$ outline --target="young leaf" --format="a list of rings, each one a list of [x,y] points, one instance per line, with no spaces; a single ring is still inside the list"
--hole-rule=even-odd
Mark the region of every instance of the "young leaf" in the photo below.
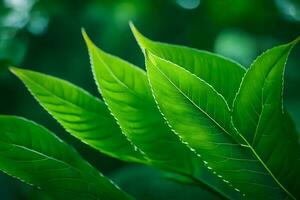
[[[163,43],[153,41],[147,38],[140,33],[132,23],[129,24],[133,33],[142,50],[148,49],[149,50],[156,55],[182,67],[194,74],[209,84],[219,93],[225,98],[228,103],[230,108],[232,107],[233,100],[237,93],[242,79],[246,71],[246,69],[238,63],[229,59],[213,53],[182,46]]]
[[[66,81],[53,77],[36,72],[15,68],[9,68],[26,86],[39,103],[71,134],[83,142],[104,153],[119,159],[127,161],[135,161],[139,162],[143,161],[142,155],[137,151],[134,148],[123,134],[103,102],[89,94],[89,93],[78,87]]]
[[[143,51],[146,49],[150,51],[156,55],[182,67],[194,74],[205,81],[209,84],[214,87],[215,90],[223,96],[231,107],[233,100],[240,85],[240,83],[245,72],[245,68],[239,64],[229,59],[220,56],[216,54],[187,47],[157,42],[151,40],[142,35],[134,26],[132,23],[130,23],[131,29],[135,37]]]
[[[23,118],[12,116],[0,116],[0,170],[29,184],[36,186],[50,194],[56,199],[97,200],[95,199],[115,200],[132,199],[120,190],[94,168],[80,157],[80,155],[71,147],[65,143],[48,130],[41,126]]]
[[[294,196],[279,185],[276,179],[262,161],[257,153],[250,145],[247,140],[236,133],[230,125],[230,120],[231,112],[224,98],[211,86],[188,71],[183,68],[154,55],[149,52],[146,60],[148,75],[157,103],[168,122],[175,132],[196,151],[213,171],[235,187],[235,189],[245,195],[247,199],[283,199],[287,197],[294,198]]]
[[[145,153],[146,156],[150,161],[152,165],[190,177],[198,184],[199,180],[208,185],[211,190],[217,191],[224,197],[235,199],[239,198],[240,194],[235,191],[226,183],[221,179],[213,174],[203,163],[201,159],[184,144],[179,140],[178,136],[173,133],[166,124],[154,101],[147,78],[146,73],[137,67],[121,59],[106,53],[96,47],[87,36],[85,32],[82,32],[88,47],[93,71],[99,90],[112,113],[117,120],[123,131],[134,144]]]
[[[299,180],[300,176],[300,150],[297,135],[294,131],[289,130],[289,120],[284,113],[283,106],[283,84],[285,63],[291,50],[299,39],[293,42],[270,49],[256,59],[247,72],[243,80],[239,91],[234,102],[233,113],[233,123],[237,130],[249,143],[258,155],[266,167],[274,177],[274,178],[283,189],[299,198],[300,194],[299,190],[300,184]]]

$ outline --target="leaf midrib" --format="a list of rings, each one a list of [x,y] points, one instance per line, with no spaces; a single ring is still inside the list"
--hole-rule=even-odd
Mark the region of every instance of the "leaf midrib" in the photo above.
[[[103,63],[106,69],[113,77],[113,78],[126,88],[132,93],[136,96],[135,91],[130,88],[129,86],[124,83],[119,79],[116,77],[112,70],[107,66],[106,62],[102,59],[97,51],[98,50],[97,48],[93,46],[92,48],[94,48],[91,50],[96,50],[96,55],[99,60]],[[206,186],[211,190],[221,196],[227,199],[229,199],[229,197],[224,193],[216,188],[215,188],[209,183],[205,181],[201,182],[200,183],[205,185]],[[199,180],[190,174],[183,173],[182,171],[173,169],[172,171],[179,174],[192,178],[195,182],[199,183],[199,181]],[[144,73],[146,75],[144,71],[141,72]],[[150,103],[152,103],[151,100]],[[150,89],[151,91],[151,86]],[[188,150],[190,150],[189,148]],[[155,101],[154,102],[155,104]]]
[[[27,79],[29,81],[37,87],[45,91],[52,96],[53,96],[63,102],[71,106],[73,106],[77,108],[88,112],[89,113],[96,115],[98,115],[100,114],[91,109],[88,109],[70,101],[66,100],[54,93],[52,91],[45,87],[40,84],[33,79],[26,75],[27,74],[22,73]],[[26,86],[31,93],[34,98],[37,98],[32,91],[27,85],[25,82],[25,84]],[[93,99],[98,102],[97,103],[101,104],[101,101],[97,99]],[[37,99],[39,103],[40,102],[42,104],[41,101],[40,101]]]
[[[150,103],[153,104],[148,98],[143,99],[132,89],[124,82],[120,80],[110,68],[107,64],[101,57],[99,54],[98,49],[96,47],[92,46],[93,49],[91,50],[94,50],[98,60],[103,63],[107,71],[110,73],[114,80],[115,80],[121,85],[127,89],[132,94],[138,99],[144,102],[145,100]],[[143,76],[145,76],[145,72],[143,71],[141,71]]]
[[[265,105],[262,103],[264,103],[263,96],[266,82],[265,79],[267,78],[274,68],[274,67],[284,55],[287,52],[285,51],[289,51],[289,49],[287,49],[278,57],[280,58],[277,58],[271,66],[270,70],[268,72],[264,78],[264,81],[263,86],[261,90],[261,108],[259,117],[258,122],[256,126],[255,132],[253,137],[252,144],[253,145],[255,141],[257,135],[258,129],[259,128],[262,115],[262,111],[263,111]],[[281,104],[282,106],[282,101]]]
[[[267,171],[274,180],[280,187],[280,188],[284,190],[284,192],[293,199],[296,199],[281,183],[276,177],[265,163],[256,152],[254,148],[252,146],[247,140],[238,130],[233,123],[234,128],[247,145],[248,145],[252,152],[259,161]],[[272,66],[264,78],[263,88],[261,90],[262,94],[264,89],[265,83],[266,83],[265,78],[268,77],[271,72],[274,68],[274,67],[281,58],[282,60],[282,58],[287,51],[290,51],[291,48],[288,48],[284,50],[280,55],[274,62],[272,65]],[[256,136],[258,127],[259,127],[259,123],[256,126],[255,134],[253,137],[253,143]],[[259,117],[258,122],[260,122],[261,116],[262,116],[262,112],[264,105],[262,105],[262,109],[261,109]],[[237,94],[238,95],[241,88],[242,88],[241,86]],[[243,78],[241,85],[242,85],[244,80]],[[235,103],[236,99],[236,97],[234,100]],[[236,103],[232,104],[235,105],[235,104]],[[254,68],[249,68],[252,69]],[[263,104],[263,99],[262,101]],[[263,94],[262,97],[263,98]],[[246,77],[246,74],[245,75]],[[234,107],[233,108],[234,110]]]
[[[50,160],[52,160],[67,166],[73,169],[83,176],[84,177],[91,178],[88,180],[95,180],[95,177],[87,173],[83,173],[80,169],[74,166],[70,163],[59,159],[52,156],[46,154],[35,149],[31,149],[26,146],[18,144],[13,143],[9,143],[1,141],[1,143],[11,146],[23,149],[26,151],[28,151],[34,154],[36,154],[46,158]],[[103,177],[100,173],[98,174],[102,177]]]
[[[164,74],[159,68],[154,65],[152,66],[155,66],[162,75],[177,89],[180,93],[182,95],[189,100],[189,102],[193,104],[196,108],[206,115],[209,119],[215,123],[219,128],[230,136],[231,136],[229,132],[226,130],[217,122],[206,112],[195,103],[179,88],[173,83],[173,81],[168,78],[167,75]],[[190,74],[199,80],[206,84],[213,89],[214,93],[215,91],[217,95],[221,95],[219,94],[210,86],[205,82],[193,74],[192,73]],[[223,102],[227,105],[225,101]],[[180,68],[184,70],[186,69]],[[228,111],[230,111],[229,109]],[[241,145],[240,143],[239,145]]]
[[[69,101],[65,100],[49,90],[43,86],[42,86],[34,81],[34,80],[24,74],[24,75],[27,79],[29,81],[37,87],[40,88],[44,89],[47,92],[57,98],[61,101],[65,103],[75,107],[86,111],[94,115],[102,117],[101,115],[93,110],[89,110],[73,103]],[[85,140],[83,140],[77,135],[76,135],[80,140],[81,141],[86,144],[91,146],[101,152],[104,152],[114,157],[124,160],[124,159],[119,156],[120,155],[106,150],[101,149],[100,150],[98,146],[91,143]],[[26,83],[25,85],[28,89],[32,95],[42,106],[45,110],[47,110],[43,104],[38,99],[27,85]],[[133,160],[137,162],[141,162],[140,160],[136,160],[135,157]],[[122,134],[120,135],[126,139],[126,136]],[[70,131],[70,129],[66,127],[64,128],[66,128],[69,133]],[[53,115],[52,115],[56,120],[60,121]],[[103,103],[99,101],[97,99],[95,100],[99,102],[97,103]],[[90,140],[93,141],[97,141],[95,140]],[[132,144],[128,145],[131,146],[131,145]],[[127,155],[126,153],[125,155]],[[73,129],[72,130],[73,132]],[[127,143],[127,140],[126,141]]]
[[[169,79],[159,68],[154,65],[152,66],[155,66],[162,75],[176,88],[182,95],[186,98],[195,106],[202,112],[206,115],[212,120],[214,121],[208,114],[201,110],[203,109],[200,108],[191,101],[178,87],[170,80]],[[216,190],[222,195],[224,195],[224,197],[228,198],[227,195],[217,189],[214,190]],[[206,183],[209,187],[213,187],[210,184]],[[218,124],[217,122],[214,123]],[[221,126],[220,128],[222,128]]]
[[[211,118],[209,114],[205,112],[198,106],[177,87],[160,69],[153,64],[158,70],[173,86],[186,98],[195,106],[217,125],[222,130],[226,133],[238,144],[244,147],[249,147],[252,152],[258,160],[263,166],[267,171],[269,174],[282,189],[288,194],[291,198],[296,199],[277,179],[269,169],[256,152],[251,146],[247,140],[237,131],[236,127],[233,128],[238,132],[239,136],[243,139],[246,144],[247,145],[240,144],[225,130],[222,126],[213,119]],[[197,78],[205,83],[205,82],[198,77],[191,73],[191,75],[195,76]],[[163,60],[165,59],[159,58]],[[186,69],[180,68],[184,70]],[[174,62],[173,64],[175,65]],[[208,85],[207,82],[206,84]]]

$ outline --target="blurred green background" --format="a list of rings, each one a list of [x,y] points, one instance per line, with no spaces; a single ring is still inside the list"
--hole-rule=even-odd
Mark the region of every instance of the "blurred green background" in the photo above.
[[[92,78],[87,51],[80,32],[82,26],[100,48],[119,56],[144,68],[143,56],[132,35],[129,30],[128,21],[132,20],[143,33],[153,39],[171,43],[175,43],[215,52],[234,59],[248,67],[253,59],[265,50],[279,44],[289,42],[300,34],[300,0],[122,0],[0,0],[0,65],[9,64],[42,72],[68,80],[84,88],[93,94],[99,96]],[[211,194],[201,191],[191,186],[185,186],[171,182],[163,178],[161,172],[150,168],[124,163],[101,154],[81,143],[68,134],[39,106],[17,79],[6,71],[0,73],[0,114],[19,115],[33,120],[47,127],[77,149],[81,155],[106,175],[110,177],[128,192],[141,199],[204,199],[212,198]],[[300,44],[291,53],[287,64],[285,86],[285,105],[295,120],[298,130],[300,130]],[[0,199],[6,200],[19,199],[48,199],[45,195],[0,172]]]

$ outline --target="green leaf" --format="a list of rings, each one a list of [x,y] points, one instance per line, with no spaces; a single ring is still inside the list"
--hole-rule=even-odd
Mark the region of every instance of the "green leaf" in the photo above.
[[[153,41],[149,39],[144,36],[136,29],[131,22],[130,25],[135,37],[143,51],[146,49],[162,58],[180,66],[184,68],[197,76],[205,81],[212,86],[218,92],[223,96],[231,107],[233,100],[240,85],[240,83],[245,72],[245,68],[236,62],[213,53],[182,46],[163,43]]]
[[[237,93],[242,79],[245,74],[246,70],[242,65],[232,60],[210,52],[182,46],[158,42],[153,41],[142,35],[131,22],[130,25],[131,29],[138,43],[143,51],[147,49],[156,55],[182,67],[199,77],[216,89],[217,92],[224,96],[230,107],[232,107],[233,100]]]
[[[243,66],[236,62],[232,60],[210,52],[182,46],[152,41],[141,34],[131,22],[130,26],[133,33],[142,50],[144,51],[147,49],[156,55],[160,57],[170,61],[184,68],[197,76],[209,84],[219,93],[226,99],[230,108],[232,108],[233,100],[237,93],[241,82],[246,70]]]
[[[150,88],[147,78],[146,73],[139,68],[121,59],[106,53],[96,47],[87,36],[85,32],[83,32],[84,37],[88,47],[94,76],[99,90],[112,113],[123,131],[127,136],[146,156],[152,165],[190,177],[199,184],[199,180],[206,185],[208,185],[211,190],[215,190],[223,196],[230,198],[237,199],[240,194],[235,191],[226,183],[221,179],[216,176],[203,164],[202,160],[183,143],[180,141],[179,137],[172,132],[166,124],[156,105],[153,97]]]
[[[78,200],[89,199],[106,199],[115,200],[132,199],[120,190],[110,181],[89,164],[81,158],[79,154],[71,147],[65,143],[48,130],[41,126],[23,118],[12,116],[0,116],[0,170],[27,183],[38,187],[55,197],[55,199],[67,199],[69,198]]]
[[[24,83],[31,93],[40,104],[44,108],[71,134],[83,142],[100,151],[113,157],[127,161],[132,161],[143,162],[142,155],[137,151],[134,148],[123,134],[103,102],[89,94],[89,93],[78,87],[66,81],[36,72],[15,68],[10,68],[11,71]]]
[[[283,84],[285,64],[287,60],[290,51],[299,39],[293,42],[270,49],[264,53],[255,60],[246,74],[243,80],[239,91],[234,102],[233,115],[233,123],[239,133],[245,138],[255,151],[274,178],[282,188],[295,197],[300,197],[299,189],[300,185],[299,179],[300,177],[300,151],[297,134],[293,131],[291,123],[289,117],[284,114],[283,103]]]
[[[154,96],[161,111],[164,115],[171,128],[192,148],[202,157],[208,167],[214,171],[214,173],[221,177],[238,191],[239,191],[248,199],[283,199],[287,197],[294,198],[291,194],[285,191],[266,167],[256,152],[242,136],[236,133],[231,125],[231,114],[230,109],[223,96],[218,93],[213,87],[193,74],[181,67],[175,64],[158,57],[149,52],[146,61],[149,80],[152,87]]]

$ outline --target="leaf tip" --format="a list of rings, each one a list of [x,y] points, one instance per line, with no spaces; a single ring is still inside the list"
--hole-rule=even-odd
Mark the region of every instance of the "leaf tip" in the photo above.
[[[81,28],[81,32],[85,42],[88,48],[89,49],[94,46],[94,44],[86,32],[84,28]]]
[[[142,50],[144,50],[147,42],[149,42],[149,39],[142,34],[136,27],[133,23],[134,22],[130,21],[129,24],[131,31],[133,34],[136,40],[140,46]]]
[[[131,29],[135,28],[134,24],[132,20],[131,21],[130,19],[128,23]]]
[[[16,75],[19,71],[19,69],[17,67],[11,66],[7,68],[9,69],[9,71],[14,74]]]
[[[141,34],[137,29],[131,20],[130,22],[129,20],[129,25],[131,30],[135,37],[137,37],[138,35],[142,35]]]
[[[90,39],[86,32],[84,28],[81,28],[81,33],[85,41],[86,42],[90,41]]]
[[[8,68],[10,72],[19,78],[22,79],[22,77],[26,76],[26,70],[22,69],[12,66],[11,66]]]

